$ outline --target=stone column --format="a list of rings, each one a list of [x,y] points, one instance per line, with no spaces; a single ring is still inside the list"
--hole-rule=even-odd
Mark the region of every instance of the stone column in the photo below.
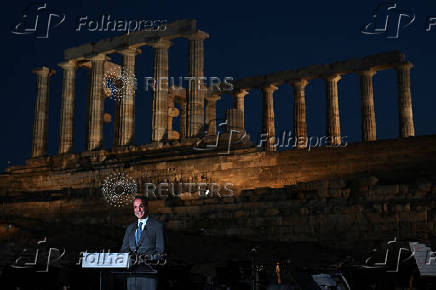
[[[203,89],[204,67],[204,45],[203,41],[209,37],[207,33],[199,31],[187,37],[189,41],[189,43],[188,77],[192,78],[189,84],[188,88],[187,103],[188,107],[187,136],[189,138],[194,138],[199,136],[203,133],[204,127],[204,96],[205,90]]]
[[[40,68],[35,68],[32,72],[36,74],[37,78],[35,110],[34,117],[33,131],[32,148],[32,158],[40,157],[46,155],[48,152],[48,124],[49,102],[49,77],[56,72],[46,67],[42,67]]]
[[[245,133],[242,127],[242,122],[241,124],[242,117],[242,113],[240,110],[236,109],[228,109],[227,111],[226,109],[227,126],[227,130],[230,134],[230,130],[234,130],[240,134],[240,136]]]
[[[154,49],[154,62],[153,66],[155,85],[153,92],[152,125],[152,142],[159,142],[166,138],[167,138],[168,114],[168,49],[171,45],[171,42],[167,40],[161,40],[151,45]]]
[[[263,95],[264,96],[263,101],[263,134],[267,134],[267,143],[265,149],[268,151],[276,151],[275,144],[275,136],[274,109],[273,94],[278,88],[272,84],[267,87],[262,89]]]
[[[185,102],[181,102],[179,103],[180,107],[180,135],[181,139],[183,139],[187,137],[187,103]]]
[[[205,97],[207,101],[206,108],[206,121],[207,131],[209,136],[215,135],[217,134],[216,113],[216,102],[222,98],[218,95],[213,95]]]
[[[124,75],[123,82],[124,82],[119,102],[119,118],[118,122],[117,146],[122,146],[134,144],[135,105],[135,66],[136,48],[128,48],[120,51],[123,58],[122,74]]]
[[[337,84],[341,77],[340,75],[333,75],[325,78],[326,84],[327,108],[327,126],[326,135],[331,138],[331,145],[337,145],[341,144],[341,139],[340,120],[338,100],[338,88]]]
[[[243,129],[245,129],[245,109],[244,102],[245,94],[246,96],[249,92],[246,90],[238,90],[233,94],[234,108],[242,112],[241,117],[242,118],[240,121],[241,124]]]
[[[297,147],[299,149],[306,148],[307,140],[307,130],[306,115],[305,92],[305,88],[309,82],[304,79],[300,79],[302,80],[292,82],[294,98],[294,110],[293,127],[294,137],[296,141]]]
[[[175,98],[174,94],[168,94],[168,120],[167,124],[168,131],[167,129],[168,135],[167,133],[168,140],[176,140],[180,139],[180,133],[177,131],[173,130],[173,119],[179,116],[179,110],[174,106],[174,102]]]
[[[404,138],[416,135],[414,134],[414,126],[412,104],[411,94],[410,87],[410,70],[413,66],[413,64],[409,62],[400,64],[396,68],[397,72],[398,92],[398,99],[399,121],[399,133],[400,137]]]
[[[120,101],[118,98],[114,98],[114,103],[115,101],[114,108],[114,118],[113,122],[114,130],[113,145],[114,147],[119,146],[120,143],[121,145],[120,137],[119,132],[120,134]]]
[[[114,105],[114,118],[113,122],[114,128],[114,134],[113,145],[114,147],[119,146],[120,146],[121,142],[120,137],[121,130],[120,129],[120,124],[121,106],[121,102],[122,94],[121,90],[123,85],[121,80],[117,80],[117,81],[114,85],[116,86],[117,90],[116,94],[118,94],[114,96],[113,95],[115,104]]]
[[[178,112],[177,114],[176,115],[175,110],[179,111],[175,108],[174,103],[174,99],[175,99],[174,95],[173,95],[169,93],[167,98],[168,110],[168,119],[167,124],[168,132],[172,131],[173,125],[173,118],[177,117],[178,115]],[[173,116],[174,115],[176,116]]]
[[[75,77],[76,73],[77,65],[76,61],[72,60],[58,64],[63,70],[63,81],[61,101],[60,123],[59,136],[59,145],[58,152],[59,154],[72,153],[73,151],[74,127],[74,117],[75,95]]]
[[[101,149],[103,145],[103,124],[104,102],[103,86],[104,68],[105,54],[100,54],[96,56],[91,58],[90,84],[89,89],[88,103],[87,144],[87,149],[88,151]]]
[[[359,72],[360,78],[361,96],[361,100],[362,136],[363,142],[372,141],[376,141],[376,124],[374,106],[374,102],[373,83],[372,79],[376,71],[372,70],[367,70]]]

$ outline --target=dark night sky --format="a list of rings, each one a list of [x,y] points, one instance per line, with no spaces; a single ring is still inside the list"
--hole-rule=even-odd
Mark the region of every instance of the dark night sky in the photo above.
[[[399,8],[416,15],[416,19],[409,27],[401,29],[399,39],[387,39],[385,35],[365,35],[360,32],[361,27],[370,22],[372,12],[382,1],[263,1],[259,2],[225,1],[214,2],[186,1],[46,1],[47,7],[66,14],[65,22],[50,31],[49,39],[38,39],[33,35],[13,35],[10,30],[22,20],[22,10],[32,2],[19,0],[5,2],[1,19],[3,54],[1,117],[0,170],[3,171],[9,160],[13,166],[22,164],[30,157],[35,94],[35,75],[30,72],[36,67],[45,66],[58,70],[50,82],[50,101],[49,154],[55,154],[57,149],[62,73],[57,64],[62,61],[64,49],[118,35],[120,32],[103,32],[75,31],[78,17],[85,16],[96,19],[103,13],[120,20],[164,19],[169,22],[190,17],[196,19],[198,28],[209,33],[210,37],[205,43],[205,76],[230,77],[237,78],[331,62],[393,50],[401,50],[415,66],[410,73],[416,135],[436,134],[436,103],[434,90],[436,79],[436,26],[429,32],[425,31],[428,17],[436,16],[436,2],[427,0],[421,1],[396,1]],[[394,138],[398,137],[398,120],[396,74],[394,69],[377,73],[374,80],[377,135],[379,139]],[[143,46],[142,53],[136,59],[136,72],[138,80],[138,88],[136,92],[136,144],[142,144],[150,141],[151,119],[151,92],[144,92],[144,77],[152,75],[152,48]],[[357,75],[345,75],[339,84],[339,99],[342,135],[350,142],[360,141],[360,96],[359,79]],[[307,86],[306,95],[308,130],[308,136],[325,136],[325,83],[321,80],[314,80]],[[85,135],[86,70],[78,69],[76,85],[75,152],[83,151]],[[283,84],[275,94],[276,132],[292,129],[292,88]],[[262,125],[261,91],[252,91],[246,98],[246,126],[252,138],[256,140]],[[187,41],[179,38],[170,49],[170,76],[187,76]],[[231,97],[227,94],[218,105],[217,116],[223,118],[225,109],[231,107]],[[105,125],[105,146],[110,146],[112,138],[112,125]],[[107,111],[111,111],[112,104],[109,100],[105,102]],[[121,62],[120,56],[110,55],[115,62]]]

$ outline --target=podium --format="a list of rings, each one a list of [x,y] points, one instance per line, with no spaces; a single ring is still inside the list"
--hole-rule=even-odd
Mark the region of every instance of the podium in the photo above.
[[[125,279],[131,277],[129,278],[146,277],[155,277],[158,273],[156,269],[151,265],[143,263],[139,264],[132,260],[132,255],[128,253],[90,253],[84,252],[82,258],[82,268],[95,269],[99,269],[99,290],[108,289],[108,287],[103,287],[103,279],[102,275],[103,271],[113,276],[121,277]]]

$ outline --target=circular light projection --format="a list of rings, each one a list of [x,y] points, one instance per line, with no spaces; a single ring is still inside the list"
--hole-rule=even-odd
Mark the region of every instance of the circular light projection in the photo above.
[[[133,178],[126,175],[122,172],[118,172],[110,175],[105,178],[101,188],[103,197],[104,199],[109,205],[117,207],[121,207],[133,202],[135,196],[137,192],[137,183]]]
[[[104,73],[103,82],[103,87],[108,88],[111,92],[110,98],[114,100],[120,100],[125,97],[126,93],[132,91],[136,91],[137,87],[137,79],[134,72],[132,72],[123,68],[120,73],[114,68]]]

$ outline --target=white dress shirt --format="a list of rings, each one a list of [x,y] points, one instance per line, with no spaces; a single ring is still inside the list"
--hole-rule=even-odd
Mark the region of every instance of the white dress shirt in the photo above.
[[[145,219],[138,219],[138,220],[137,224],[139,228],[139,224],[141,221],[142,225],[141,229],[143,232],[146,225],[148,219],[148,215]],[[137,228],[135,231],[135,238],[137,233]]]

